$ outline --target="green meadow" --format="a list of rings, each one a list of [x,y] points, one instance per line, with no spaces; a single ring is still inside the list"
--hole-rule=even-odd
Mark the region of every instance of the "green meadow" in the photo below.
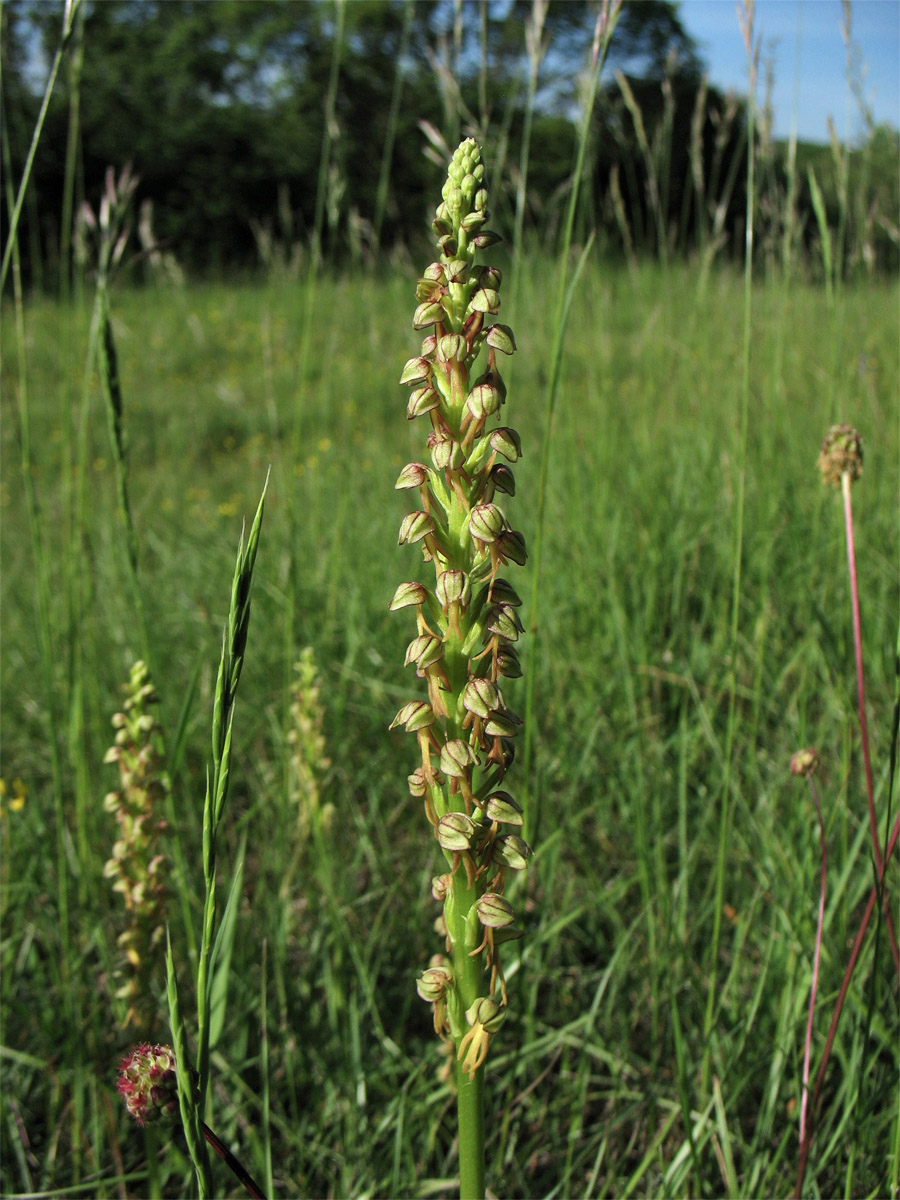
[[[405,778],[416,765],[415,743],[387,726],[422,684],[402,663],[412,621],[387,609],[399,581],[425,577],[419,552],[396,541],[408,499],[393,486],[402,465],[423,455],[420,422],[407,423],[399,372],[420,344],[410,322],[421,264],[223,284],[114,286],[111,295],[146,646],[124,552],[107,421],[96,376],[85,371],[92,297],[3,305],[2,562],[2,1150],[4,1195],[188,1195],[192,1170],[180,1134],[133,1126],[115,1094],[116,1063],[137,1038],[168,1041],[163,946],[151,987],[156,1025],[125,1031],[117,989],[124,907],[103,873],[117,830],[102,801],[118,780],[104,760],[132,662],[148,657],[172,770],[168,823],[169,927],[188,1015],[202,897],[201,828],[213,693],[237,542],[270,473],[234,736],[232,787],[218,859],[222,905],[242,862],[212,1060],[211,1125],[276,1196],[444,1196],[455,1189],[453,1098],[415,977],[437,947],[431,884],[438,855]],[[505,955],[511,1010],[487,1060],[487,1183],[493,1196],[763,1196],[792,1192],[820,871],[818,826],[807,786],[789,773],[792,752],[814,745],[830,863],[811,1063],[815,1070],[873,874],[860,745],[843,508],[815,468],[821,439],[832,422],[848,421],[863,434],[866,468],[852,495],[876,803],[882,834],[897,814],[890,794],[898,615],[898,283],[817,285],[760,276],[751,289],[746,436],[742,430],[745,285],[736,270],[611,264],[592,252],[573,294],[552,428],[545,419],[557,264],[544,253],[505,263],[503,319],[517,331],[505,418],[521,432],[523,451],[507,513],[533,547],[543,446],[550,439],[537,611],[532,564],[510,570],[524,599],[522,658],[532,675],[531,762],[511,769],[535,857],[511,891],[526,934]],[[872,923],[850,986],[822,1093],[804,1195],[893,1195],[899,1172],[897,985],[884,925]],[[318,677],[320,819],[310,829],[289,780],[296,661],[308,646]],[[511,704],[525,712],[526,680],[508,684]],[[221,1194],[243,1194],[216,1162]]]

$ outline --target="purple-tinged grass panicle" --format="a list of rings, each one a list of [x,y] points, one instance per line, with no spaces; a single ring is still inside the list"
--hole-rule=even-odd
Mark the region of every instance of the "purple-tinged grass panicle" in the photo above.
[[[104,808],[115,815],[119,831],[111,857],[104,866],[104,875],[114,881],[112,886],[124,899],[128,924],[117,940],[125,959],[121,972],[127,977],[115,994],[128,1005],[122,1025],[149,1031],[158,1018],[152,980],[165,930],[167,891],[167,862],[162,850],[162,839],[168,824],[161,814],[169,788],[166,772],[161,730],[153,709],[159,700],[145,663],[138,661],[131,669],[123,710],[111,719],[117,738],[103,760],[119,766],[120,788],[105,795]]]
[[[517,349],[511,329],[493,320],[500,308],[501,272],[495,267],[476,264],[477,252],[500,240],[485,227],[489,217],[480,148],[469,138],[454,152],[433,225],[440,255],[419,280],[413,327],[425,334],[420,352],[404,366],[399,382],[411,388],[406,417],[427,419],[426,462],[411,462],[401,472],[395,487],[418,494],[419,504],[401,523],[399,544],[418,544],[435,573],[433,589],[412,580],[399,585],[390,608],[415,608],[417,633],[407,648],[406,662],[423,682],[428,697],[407,702],[391,724],[416,735],[421,761],[409,778],[410,794],[423,802],[426,816],[445,861],[445,871],[433,880],[433,896],[442,903],[446,954],[419,975],[418,993],[432,1005],[436,1032],[454,1044],[459,1102],[461,1192],[484,1196],[482,1070],[492,1038],[507,1014],[507,989],[501,965],[501,944],[519,936],[512,907],[502,894],[510,873],[524,868],[531,850],[516,833],[523,823],[521,808],[503,787],[522,722],[504,698],[505,681],[521,674],[515,645],[522,630],[518,595],[500,571],[527,558],[522,534],[510,527],[499,500],[515,493],[511,466],[522,454],[518,434],[499,420],[507,396],[499,361]]]
[[[117,177],[112,167],[107,169],[103,194],[97,216],[86,202],[81,207],[76,246],[81,257],[88,255],[89,239],[95,243],[92,256],[96,266],[96,290],[91,325],[89,356],[92,365],[96,363],[103,393],[112,457],[115,469],[118,516],[128,570],[128,579],[143,659],[151,662],[150,641],[139,574],[138,541],[130,502],[128,441],[125,426],[125,406],[116,344],[111,315],[111,288],[114,275],[122,260],[131,231],[131,205],[139,180],[128,164]]]

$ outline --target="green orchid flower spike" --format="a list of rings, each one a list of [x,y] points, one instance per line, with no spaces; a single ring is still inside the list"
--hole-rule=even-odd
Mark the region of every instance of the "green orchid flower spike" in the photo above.
[[[398,587],[390,608],[415,608],[417,629],[405,658],[425,684],[427,698],[407,702],[391,724],[416,735],[421,761],[409,778],[410,794],[421,799],[447,869],[433,880],[433,896],[442,903],[446,955],[436,956],[418,978],[418,993],[433,1006],[435,1030],[454,1047],[459,1101],[461,1194],[484,1196],[482,1071],[491,1038],[502,1026],[507,1010],[507,991],[501,964],[501,944],[518,937],[513,907],[502,893],[510,872],[524,869],[531,850],[515,831],[523,825],[522,809],[503,787],[522,721],[504,702],[503,682],[521,674],[515,645],[523,628],[518,613],[520,599],[501,571],[510,564],[522,565],[527,557],[522,535],[510,527],[496,497],[515,494],[511,466],[522,454],[518,434],[499,420],[507,395],[497,360],[516,351],[512,330],[493,320],[499,310],[500,270],[476,263],[477,253],[500,239],[485,227],[489,216],[480,148],[469,138],[454,153],[433,225],[440,255],[419,280],[413,326],[426,332],[420,354],[408,361],[399,381],[411,388],[406,416],[429,420],[428,462],[412,462],[402,469],[396,487],[417,493],[421,504],[402,520],[399,543],[419,543],[435,574],[433,589],[409,580]]]

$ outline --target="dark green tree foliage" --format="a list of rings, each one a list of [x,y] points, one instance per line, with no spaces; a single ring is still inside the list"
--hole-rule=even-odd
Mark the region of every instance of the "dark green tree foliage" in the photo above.
[[[863,143],[849,151],[847,172],[850,183],[846,216],[848,225],[844,269],[851,272],[860,268],[883,273],[896,273],[900,267],[900,195],[896,184],[900,175],[900,132],[886,125],[872,125]],[[840,220],[840,203],[841,171],[834,147],[800,143],[797,154],[799,210],[807,215],[803,227],[803,243],[816,263],[820,262],[819,236],[812,210],[809,171],[813,172],[822,190],[829,227],[836,230]]]
[[[691,160],[692,125],[703,79],[691,70],[672,74],[662,80],[625,76],[642,120],[657,177],[658,196],[654,196],[647,167],[639,147],[634,118],[615,83],[607,87],[595,114],[595,194],[607,197],[613,170],[618,167],[621,189],[636,247],[658,256],[660,252],[653,208],[655,202],[662,206],[664,231],[669,251],[690,252],[698,243],[700,222],[709,218],[701,212]],[[729,125],[726,115],[727,99],[717,88],[707,87],[702,115],[699,153],[706,208],[716,205],[729,183],[726,224],[730,231],[741,221],[745,206],[746,110],[739,104]],[[717,134],[724,140],[717,148]]]
[[[255,230],[269,226],[286,241],[309,244],[314,221],[338,12],[334,0],[86,0],[81,100],[79,191],[95,203],[107,168],[131,163],[140,177],[139,200],[153,200],[155,236],[190,270],[219,270],[258,265]],[[422,125],[437,129],[451,148],[469,131],[497,147],[491,164],[494,220],[501,232],[512,222],[527,70],[524,30],[533,0],[408,0],[350,0],[346,3],[321,243],[329,261],[426,237],[429,197],[441,181]],[[593,168],[581,218],[584,231],[600,226],[608,246],[623,240],[609,200],[614,171],[631,225],[627,236],[638,251],[689,250],[696,245],[704,214],[692,181],[690,151],[692,122],[703,66],[671,0],[627,0],[617,26],[605,84],[594,115]],[[555,0],[549,6],[530,155],[526,231],[549,243],[558,224],[573,164],[578,75],[585,69],[598,9],[586,0]],[[48,62],[59,40],[60,12],[41,0],[9,0],[0,7],[4,128],[15,180],[21,174]],[[69,117],[68,73],[63,71],[41,142],[19,239],[29,278],[40,284],[42,265],[57,265],[62,184]],[[732,112],[725,148],[715,146],[726,99],[709,89],[701,138],[704,180],[713,193],[746,152],[743,106]],[[633,122],[612,73],[626,73],[660,174],[655,199]],[[861,211],[857,225],[867,227],[877,266],[890,262],[891,232]],[[736,239],[743,211],[742,170],[736,171],[725,232]],[[896,149],[878,144],[869,159],[874,185]],[[386,148],[390,148],[389,184],[383,214],[379,210],[379,182]],[[392,118],[392,99],[400,82],[401,101]]]
[[[698,83],[702,74],[702,64],[695,44],[684,28],[675,5],[668,0],[641,0],[641,3],[624,5],[615,33],[617,61],[621,63],[622,68],[650,82],[660,84],[666,75]]]

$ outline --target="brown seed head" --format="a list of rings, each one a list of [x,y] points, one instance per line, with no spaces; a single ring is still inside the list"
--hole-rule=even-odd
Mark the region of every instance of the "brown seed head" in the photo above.
[[[856,429],[846,424],[831,426],[823,441],[821,450],[817,463],[825,483],[840,488],[842,475],[847,474],[851,482],[855,482],[861,475],[863,470],[863,461],[862,440]]]
[[[815,749],[809,748],[797,752],[792,755],[791,762],[791,772],[796,776],[809,777],[814,773],[818,765],[819,759],[818,753]]]

